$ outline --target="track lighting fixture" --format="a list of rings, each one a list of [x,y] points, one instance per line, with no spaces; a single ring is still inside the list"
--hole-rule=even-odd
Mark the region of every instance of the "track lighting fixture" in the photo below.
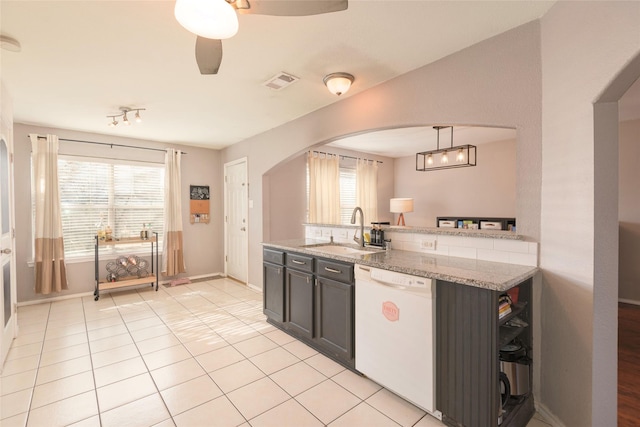
[[[140,115],[140,111],[145,111],[145,108],[136,108],[120,107],[120,113],[106,116],[108,118],[112,120],[108,124],[108,126],[113,127],[117,126],[119,123],[117,119],[122,117],[122,123],[127,126],[132,125],[127,116],[128,112],[135,112],[135,121],[138,123],[143,122]]]

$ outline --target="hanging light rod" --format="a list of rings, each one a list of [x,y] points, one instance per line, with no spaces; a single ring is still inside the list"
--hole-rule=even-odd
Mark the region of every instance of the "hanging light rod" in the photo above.
[[[432,126],[437,132],[437,146],[436,150],[420,152],[416,154],[416,171],[427,171],[476,166],[477,162],[477,150],[476,146],[467,144],[453,147],[453,126]],[[451,135],[450,146],[441,149],[439,145],[439,139],[440,129],[451,128]]]
[[[117,119],[122,117],[122,123],[127,126],[131,124],[128,118],[127,114],[131,112],[135,112],[134,118],[137,123],[141,123],[142,119],[140,115],[140,111],[145,111],[145,108],[138,108],[120,107],[120,113],[106,116],[108,118],[112,120],[108,124],[108,126],[113,127],[117,126],[119,123]]]

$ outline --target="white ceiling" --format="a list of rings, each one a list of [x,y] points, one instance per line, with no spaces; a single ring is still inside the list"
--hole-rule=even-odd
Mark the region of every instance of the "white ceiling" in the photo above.
[[[174,1],[9,1],[1,0],[1,34],[17,39],[23,45],[20,53],[0,51],[1,76],[13,99],[15,122],[167,142],[221,148],[275,127],[339,100],[324,88],[321,78],[328,73],[340,71],[354,73],[356,80],[347,97],[543,15],[552,5],[553,1],[503,1],[351,0],[347,11],[306,17],[239,16],[240,31],[236,36],[223,42],[224,56],[219,75],[203,76],[199,74],[194,57],[195,36],[181,27],[173,16]],[[144,108],[142,124],[108,128],[106,115],[118,112],[120,106]],[[261,83],[282,71],[298,76],[300,81],[280,91],[265,88]]]

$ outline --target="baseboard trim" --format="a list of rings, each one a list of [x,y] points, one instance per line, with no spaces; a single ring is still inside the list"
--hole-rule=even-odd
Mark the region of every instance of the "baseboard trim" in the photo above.
[[[640,301],[636,300],[626,299],[619,299],[618,302],[623,303],[635,305],[639,305],[640,307]]]
[[[566,427],[549,409],[549,408],[535,400],[536,413],[537,412],[545,419],[547,423],[554,427]]]
[[[262,294],[263,290],[262,288],[257,286],[250,283],[248,283],[247,286],[253,290]]]
[[[73,298],[92,296],[94,296],[93,290],[89,292],[83,292],[45,298],[26,301],[20,302],[17,303],[17,307],[21,307],[26,306],[61,301]],[[201,278],[216,276],[226,277],[224,273],[210,273],[206,274],[187,277],[191,280],[195,280]],[[159,285],[165,285],[170,283],[172,279],[165,280],[159,280]],[[107,291],[100,291],[107,293],[113,292],[117,292],[119,289],[114,289]]]
[[[94,296],[94,292],[83,292],[81,293],[77,293],[60,296],[39,299],[26,301],[22,302],[18,302],[17,305],[19,307],[34,305],[53,302],[61,301],[80,297],[80,298],[88,296]]]

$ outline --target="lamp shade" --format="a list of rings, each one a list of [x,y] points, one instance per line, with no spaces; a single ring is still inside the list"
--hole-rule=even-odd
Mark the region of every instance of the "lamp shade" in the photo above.
[[[413,212],[414,202],[413,198],[391,198],[390,201],[390,213],[400,213]]]
[[[350,74],[346,73],[333,73],[325,76],[323,80],[329,91],[334,94],[339,96],[349,90],[350,87],[354,80],[354,76]]]
[[[174,12],[177,21],[186,29],[202,37],[210,39],[225,39],[234,36],[238,30],[238,20],[237,15],[233,7],[226,0],[177,0],[175,5]]]

